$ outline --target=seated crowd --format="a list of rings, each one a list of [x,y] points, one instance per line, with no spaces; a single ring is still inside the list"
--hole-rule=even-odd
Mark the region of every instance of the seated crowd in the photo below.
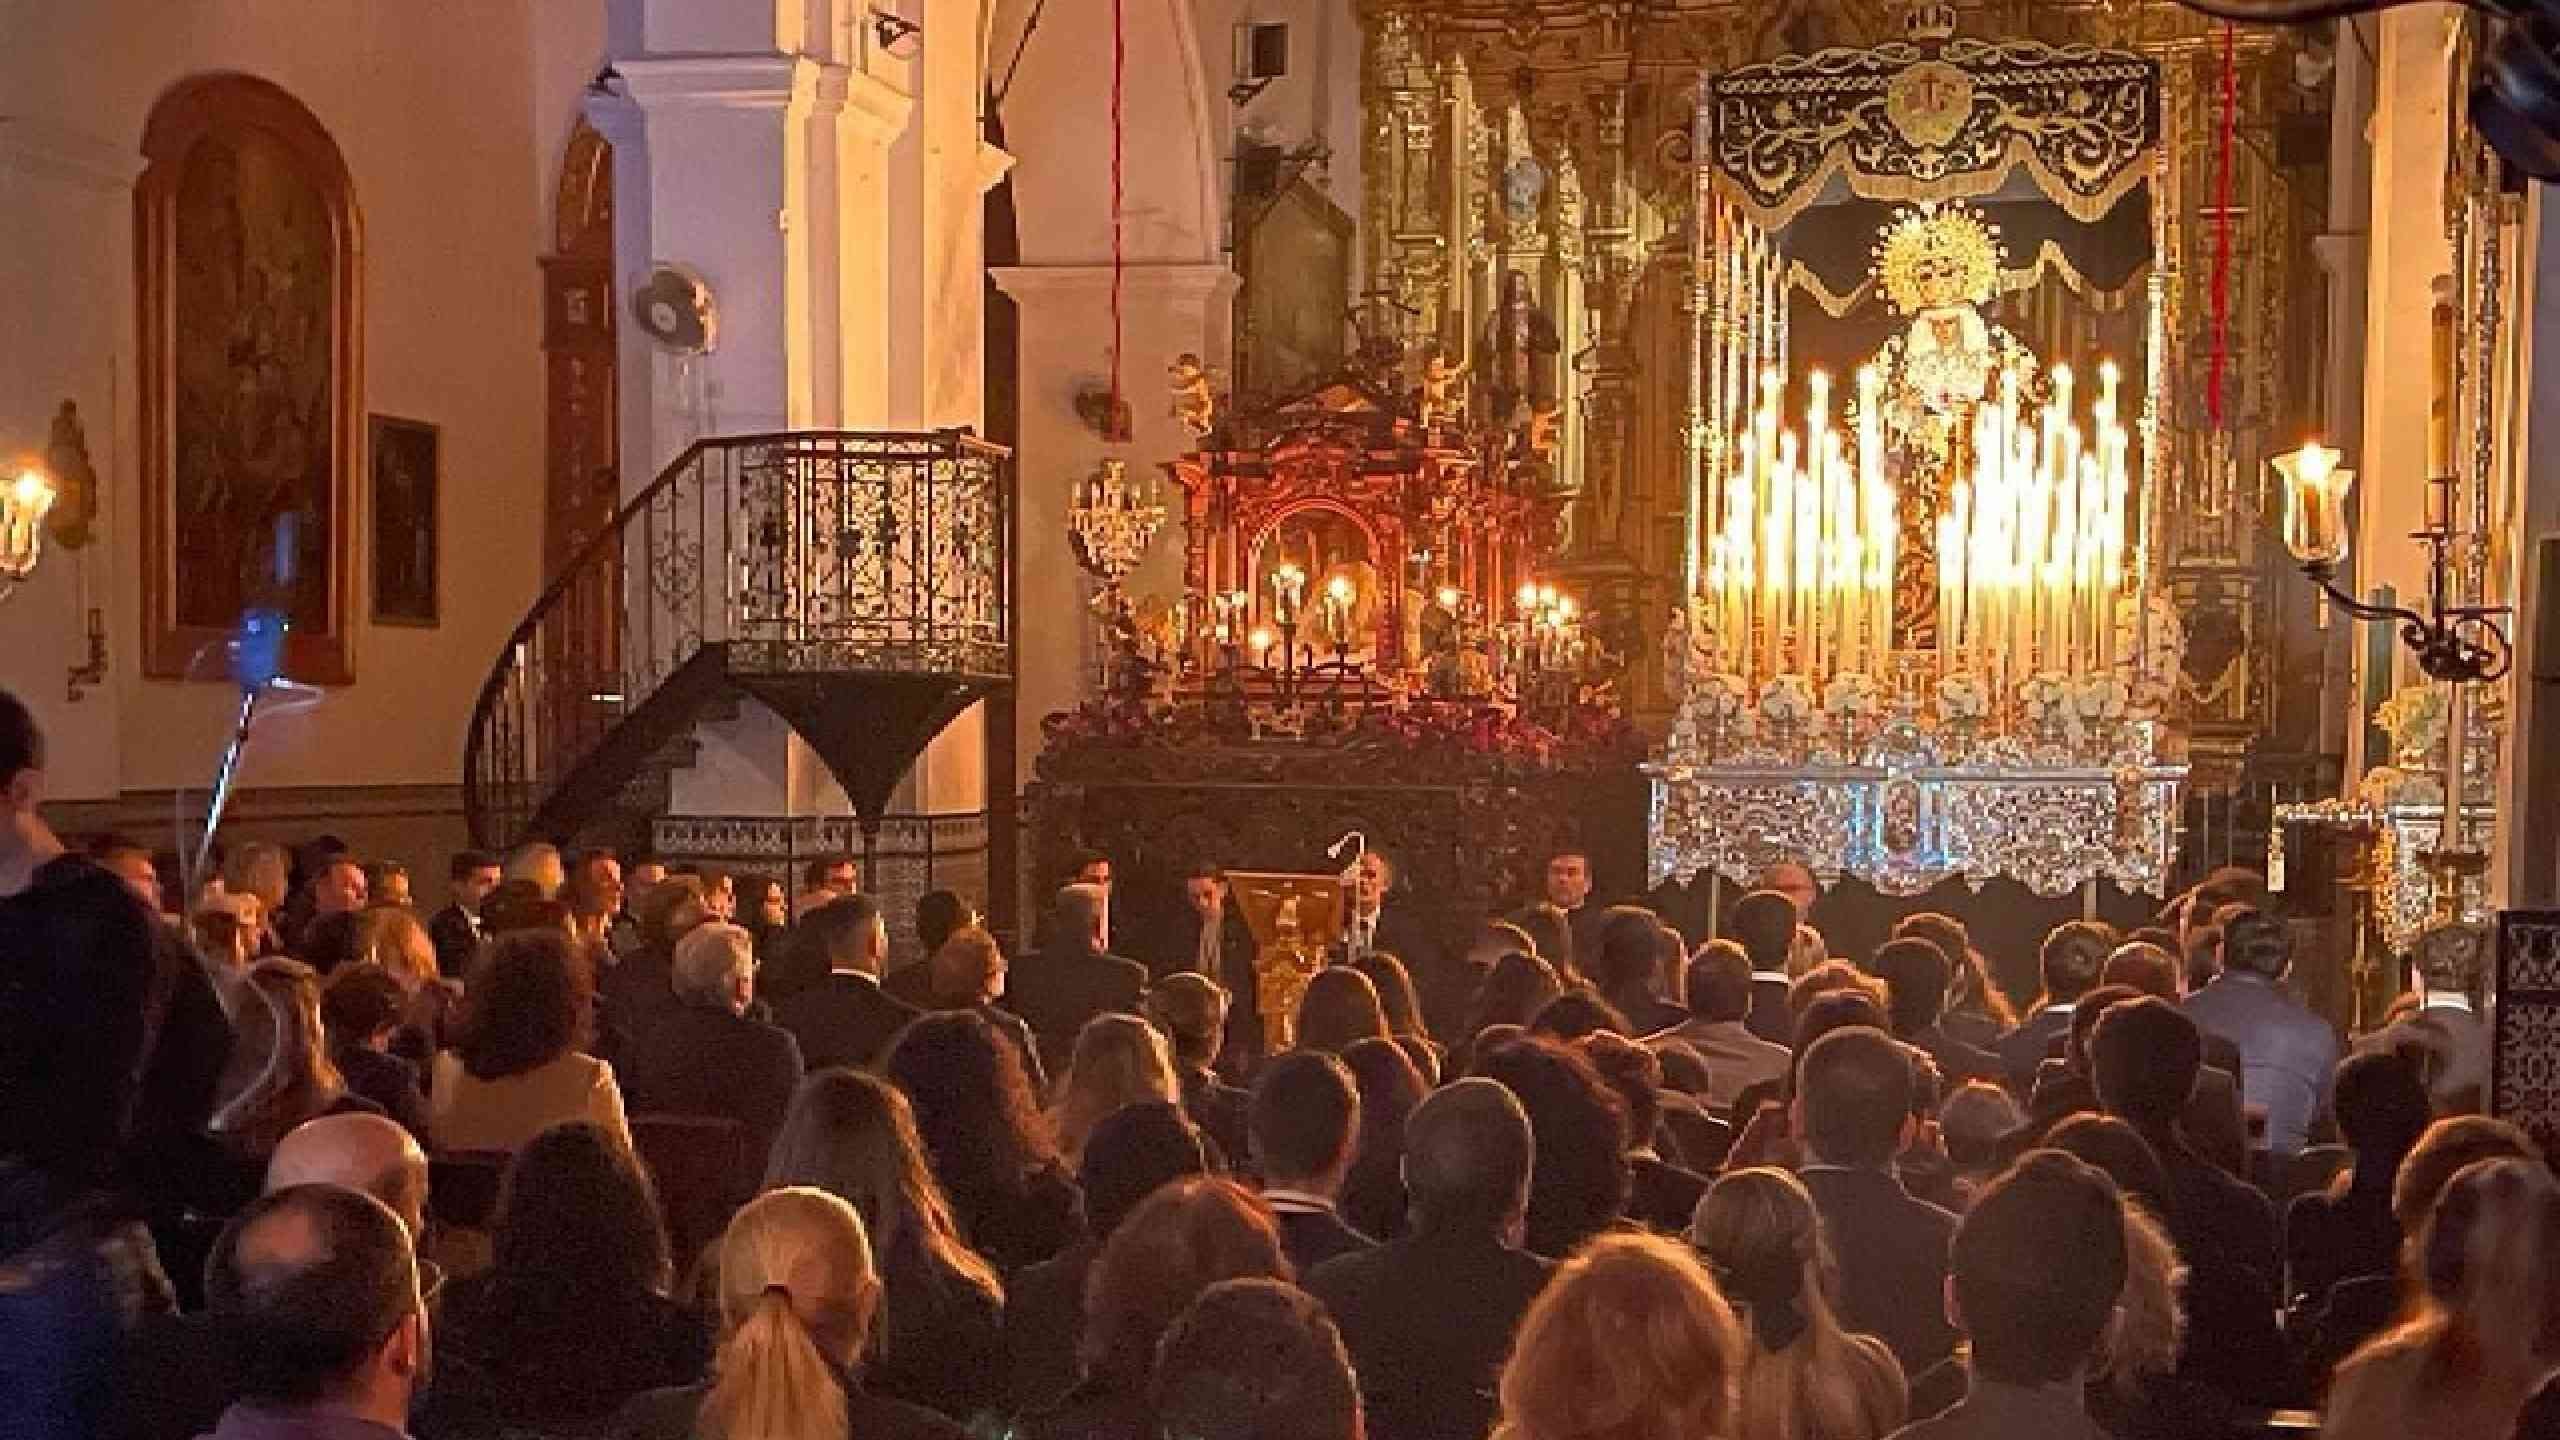
[[[1588,860],[1558,856],[1534,904],[1441,946],[1395,904],[1391,866],[1365,867],[1340,955],[1306,990],[1293,1048],[1273,1053],[1219,876],[1193,878],[1193,927],[1116,954],[1108,861],[1080,865],[1017,965],[959,897],[938,891],[915,909],[919,959],[893,970],[888,919],[841,856],[783,886],[542,845],[453,861],[450,904],[419,920],[402,870],[246,843],[170,917],[147,852],[67,853],[41,819],[42,743],[22,705],[0,692],[0,1435],[239,1440],[590,1436],[781,1440],[1007,1434],[1029,1440],[1821,1440],[2254,1436],[2309,1425],[2340,1436],[2560,1436],[2560,1187],[2534,1143],[2444,1076],[2465,1063],[2472,973],[2426,973],[2409,1023],[2349,1050],[2287,990],[2290,934],[2248,875],[2222,871],[2180,900],[2156,936],[2072,921],[2044,940],[2037,1000],[2014,1016],[1961,922],[1915,914],[1868,957],[1837,956],[1808,921],[1813,879],[1781,866],[1696,949],[1648,909],[1592,904]]]

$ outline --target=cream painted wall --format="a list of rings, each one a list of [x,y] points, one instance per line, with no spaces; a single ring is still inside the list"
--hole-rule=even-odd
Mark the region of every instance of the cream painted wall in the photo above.
[[[83,0],[13,6],[0,49],[0,208],[11,216],[11,240],[0,248],[0,306],[41,342],[0,360],[0,451],[42,446],[44,418],[63,396],[79,400],[108,497],[109,539],[79,564],[50,563],[36,586],[0,609],[0,681],[35,702],[60,751],[54,788],[72,797],[204,784],[231,709],[227,686],[143,681],[138,677],[138,523],[129,185],[146,116],[158,95],[189,74],[235,69],[279,83],[315,113],[346,157],[363,223],[363,408],[442,427],[443,624],[432,631],[354,624],[355,681],[310,711],[263,725],[240,780],[254,787],[453,782],[475,692],[502,641],[536,591],[539,565],[543,397],[536,256],[547,235],[549,179],[571,116],[553,112],[593,74],[597,9],[583,0],[331,0]],[[63,667],[75,657],[83,587],[110,618],[109,684],[76,707],[64,703]]]

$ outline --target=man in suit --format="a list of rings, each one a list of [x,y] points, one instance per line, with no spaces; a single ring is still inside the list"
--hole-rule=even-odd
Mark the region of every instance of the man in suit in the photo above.
[[[1048,1070],[1057,1071],[1065,1065],[1081,1027],[1099,1013],[1137,1013],[1148,982],[1144,965],[1109,952],[1109,890],[1098,884],[1078,883],[1061,888],[1052,907],[1050,929],[1057,941],[1014,969],[1009,979],[1015,1008],[1037,1036]]]
[[[1152,950],[1148,964],[1156,980],[1182,972],[1194,972],[1217,983],[1230,996],[1218,1063],[1239,1074],[1261,1056],[1264,1041],[1257,1003],[1256,943],[1234,904],[1223,870],[1205,862],[1194,865],[1184,881],[1186,912]]]
[[[1543,870],[1542,898],[1564,913],[1573,935],[1575,955],[1585,957],[1597,954],[1601,943],[1601,929],[1609,907],[1593,903],[1594,876],[1588,855],[1578,849],[1565,849],[1549,857]]]
[[[1663,938],[1665,927],[1653,911],[1634,905],[1608,906],[1597,929],[1597,947],[1585,951],[1577,937],[1577,953],[1586,976],[1633,1027],[1631,1035],[1649,1034],[1675,1026],[1687,1018],[1687,1012],[1664,996],[1672,980],[1680,977],[1665,973],[1665,953],[1680,954],[1682,949],[1675,931],[1667,948]]]
[[[2101,1112],[2102,1108],[2091,1072],[2089,1039],[2096,1023],[2111,1006],[2142,997],[2143,991],[2126,984],[2106,984],[2085,993],[2074,1012],[2061,1057],[2045,1060],[2027,1103],[2028,1120],[2000,1142],[2000,1154],[2009,1160],[2043,1143],[2045,1135],[2073,1114]],[[2235,1064],[2227,1070],[2208,1064],[2199,1070],[2197,1083],[2178,1119],[2179,1134],[2199,1152],[2235,1176],[2249,1172],[2248,1145]]]
[[[481,903],[499,882],[501,871],[495,856],[479,850],[457,851],[449,860],[450,902],[431,917],[427,928],[436,951],[439,972],[447,979],[463,979],[483,937],[479,913]]]
[[[1940,1022],[1951,975],[1945,955],[1934,943],[1916,937],[1891,940],[1877,949],[1866,968],[1890,986],[1890,1017],[1894,1037],[1927,1053],[1936,1065],[1947,1090],[1977,1079],[1999,1082],[2006,1070],[1998,1057],[1947,1035]]]
[[[2290,965],[2291,942],[2282,919],[2251,908],[2231,917],[2223,927],[2223,973],[2187,999],[2184,1011],[2204,1032],[2230,1040],[2240,1051],[2244,1086],[2251,1103],[2266,1110],[2266,1147],[2279,1158],[2295,1154],[2305,1147],[2311,1125],[2327,1107],[2330,1083],[2341,1048],[2332,1026],[2280,988]]]
[[[1533,1145],[1527,1115],[1511,1092],[1489,1079],[1469,1077],[1431,1093],[1406,1121],[1404,1169],[1411,1233],[1384,1246],[1337,1257],[1304,1279],[1336,1320],[1358,1376],[1373,1440],[1482,1440],[1495,1421],[1497,1381],[1519,1322],[1548,1279],[1552,1266],[1517,1246],[1527,1206]]]
[[[802,892],[794,899],[792,910],[794,917],[807,915],[826,905],[860,893],[860,866],[849,854],[837,853],[813,858],[804,867]]]
[[[674,947],[671,986],[678,1004],[643,1030],[616,1063],[629,1112],[736,1118],[746,1127],[750,1169],[758,1174],[804,1072],[801,1051],[789,1030],[746,1017],[753,995],[755,964],[752,939],[742,927],[711,920],[691,929]]]
[[[946,941],[962,929],[980,924],[980,917],[963,897],[951,890],[935,890],[918,897],[913,919],[918,944],[917,959],[885,974],[883,984],[889,994],[918,1009],[971,1008],[966,1005],[949,1006],[936,998],[932,965]]]
[[[1297,1273],[1304,1276],[1338,1256],[1371,1249],[1375,1242],[1341,1220],[1336,1203],[1351,1163],[1359,1119],[1358,1089],[1346,1066],[1333,1055],[1317,1051],[1294,1051],[1269,1061],[1255,1083],[1249,1112],[1252,1156],[1263,1180],[1263,1196],[1278,1220],[1284,1249]]]
[[[1838,1266],[1840,1320],[1847,1329],[1874,1335],[1891,1348],[1907,1374],[1916,1374],[1950,1355],[1957,1337],[1945,1318],[1943,1295],[1955,1215],[1911,1196],[1896,1173],[1895,1162],[1915,1130],[1913,1067],[1908,1048],[1877,1029],[1855,1026],[1827,1033],[1808,1048],[1801,1061],[1792,1121],[1806,1157],[1798,1172],[1820,1214]]]
[[[1395,955],[1412,975],[1438,971],[1441,948],[1422,923],[1393,893],[1398,876],[1392,861],[1381,851],[1367,850],[1355,870],[1350,911],[1344,926],[1342,963],[1353,964],[1368,955],[1382,953]]]
[[[1647,1038],[1650,1045],[1678,1039],[1692,1047],[1707,1064],[1708,1082],[1704,1100],[1717,1116],[1729,1116],[1742,1093],[1754,1085],[1784,1079],[1792,1063],[1788,1046],[1763,1039],[1746,1024],[1755,997],[1749,956],[1735,941],[1710,941],[1688,965],[1686,987],[1691,1017],[1677,1026]]]
[[[886,928],[876,903],[868,896],[854,894],[827,902],[800,919],[801,940],[827,961],[829,973],[781,1001],[773,1018],[798,1041],[806,1068],[871,1067],[899,1031],[923,1010],[885,992],[881,980],[887,946]]]
[[[1791,981],[1788,964],[1799,921],[1796,906],[1785,894],[1771,890],[1758,890],[1744,896],[1735,905],[1725,927],[1728,936],[1741,945],[1749,961],[1750,1002],[1744,1021],[1750,1033],[1767,1042],[1785,1046],[1792,1041],[1795,1020],[1786,1002]]]
[[[2471,925],[2437,924],[2422,932],[2413,947],[2419,986],[2416,1007],[2397,1021],[2357,1040],[2356,1050],[2404,1052],[2416,1060],[2437,1114],[2477,1113],[2484,1108],[2490,1061],[2489,1035],[2477,1007],[2487,933]]]
[[[2068,1031],[2072,1013],[2080,998],[2097,984],[2106,958],[2118,944],[2113,929],[2097,922],[2072,920],[2050,930],[2038,954],[2043,995],[2036,1010],[1998,1043],[1997,1051],[2012,1091],[2023,1097],[2030,1094],[2038,1070],[2054,1042]]]

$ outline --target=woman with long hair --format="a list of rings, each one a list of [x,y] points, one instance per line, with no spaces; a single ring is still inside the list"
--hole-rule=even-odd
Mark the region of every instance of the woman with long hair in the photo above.
[[[830,1068],[811,1075],[797,1093],[767,1161],[765,1189],[811,1186],[848,1200],[863,1215],[878,1270],[890,1299],[874,1380],[882,1393],[966,1420],[999,1400],[1003,1287],[993,1267],[968,1246],[926,1161],[911,1104],[895,1086],[869,1073]]]
[[[1475,1073],[1503,1084],[1517,1097],[1531,1121],[1534,1153],[1524,1244],[1533,1253],[1559,1260],[1622,1220],[1630,1184],[1626,1119],[1620,1097],[1581,1053],[1548,1037],[1528,1036],[1498,1047],[1481,1057]]]
[[[1990,978],[1984,957],[1972,945],[1968,927],[1957,918],[1938,912],[1919,912],[1897,922],[1893,936],[1924,939],[1938,948],[1949,964],[1950,986],[1940,1022],[1946,1033],[1967,1044],[1987,1049],[2017,1025],[2015,1010]]]
[[[1565,987],[1557,969],[1537,956],[1513,953],[1500,957],[1486,974],[1470,1006],[1457,1053],[1452,1056],[1454,1069],[1472,1074],[1475,1055],[1485,1049],[1479,1039],[1488,1028],[1496,1026],[1526,1027],[1546,1005],[1562,994]]]
[[[1373,1038],[1354,1042],[1340,1056],[1352,1073],[1360,1104],[1352,1161],[1337,1201],[1342,1218],[1361,1233],[1383,1241],[1403,1235],[1407,1228],[1407,1197],[1401,1174],[1404,1156],[1403,1133],[1406,1120],[1431,1090],[1407,1051],[1393,1041]]]
[[[1367,975],[1349,966],[1332,966],[1318,972],[1309,983],[1301,999],[1296,1022],[1296,1047],[1338,1054],[1355,1040],[1393,1037],[1377,988]]]
[[[1362,956],[1353,967],[1370,980],[1376,994],[1388,1032],[1414,1059],[1417,1068],[1424,1072],[1426,1083],[1436,1086],[1446,1059],[1446,1050],[1433,1036],[1425,1016],[1418,988],[1406,964],[1394,954],[1375,952]]]
[[[628,1145],[629,1133],[620,1087],[609,1064],[580,1052],[592,1002],[589,973],[562,930],[538,929],[501,933],[484,946],[471,971],[452,1049],[437,1055],[431,1094],[431,1123],[437,1147],[446,1150],[516,1151],[552,1124],[589,1119]]]
[[[720,1338],[709,1383],[643,1394],[623,1408],[614,1433],[644,1440],[963,1440],[966,1431],[931,1411],[869,1393],[859,1373],[881,1310],[882,1290],[861,1216],[853,1205],[820,1189],[793,1187],[765,1192],[737,1212],[718,1247]]]
[[[709,1339],[692,1311],[670,1299],[670,1252],[651,1178],[629,1150],[603,1128],[581,1120],[553,1126],[528,1143],[509,1166],[495,1217],[493,1268],[446,1287],[436,1316],[436,1374],[420,1408],[422,1434],[481,1434],[516,1428],[552,1433],[594,1433],[625,1401],[646,1390],[688,1383],[701,1374]]]
[[[1562,1265],[1523,1318],[1499,1384],[1501,1414],[1493,1440],[1721,1440],[1735,1434],[1736,1386],[1744,1366],[1744,1343],[1732,1310],[1703,1264],[1686,1246],[1651,1235],[1620,1234],[1600,1237]]]
[[[461,987],[441,977],[433,941],[413,909],[402,907],[374,907],[357,916],[353,962],[378,964],[400,985],[405,1001],[401,1024],[390,1051],[423,1069],[445,1042]]]
[[[1078,1163],[1086,1139],[1103,1119],[1127,1104],[1180,1101],[1180,1088],[1165,1037],[1145,1020],[1130,1014],[1107,1013],[1087,1021],[1077,1036],[1068,1071],[1059,1081],[1059,1094],[1050,1114],[1060,1151],[1070,1165]]]
[[[1730,1173],[1715,1182],[1698,1208],[1688,1235],[1740,1313],[1748,1339],[1740,1372],[1739,1404],[1732,1433],[1736,1440],[1871,1440],[1895,1430],[1906,1419],[1909,1391],[1900,1365],[1881,1340],[1844,1330],[1835,1311],[1837,1272],[1810,1194],[1794,1176],[1776,1168],[1751,1168]]]
[[[248,984],[267,1005],[274,1039],[264,1067],[250,1086],[212,1117],[210,1128],[246,1162],[260,1165],[286,1134],[303,1122],[341,1108],[378,1108],[349,1094],[338,1067],[330,1057],[320,1010],[320,985],[317,971],[300,962],[276,956],[256,963],[249,971]]]
[[[1080,1196],[1061,1160],[1046,1119],[1037,1107],[1019,1051],[974,1010],[930,1013],[910,1023],[891,1048],[880,1070],[909,1097],[926,1154],[970,1245],[1006,1274],[1051,1257],[1075,1239],[1082,1229]]]
[[[2544,1166],[2525,1159],[2477,1161],[2456,1175],[2407,1249],[2403,1268],[2411,1309],[2397,1326],[2361,1347],[2339,1367],[2329,1398],[2322,1435],[2342,1440],[2423,1435],[2501,1437],[2511,1433],[2526,1402],[2560,1370],[2560,1184]]]

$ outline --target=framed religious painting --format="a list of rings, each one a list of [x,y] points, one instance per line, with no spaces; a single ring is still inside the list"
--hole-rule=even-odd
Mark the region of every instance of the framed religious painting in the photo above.
[[[370,419],[367,451],[371,476],[370,504],[372,601],[371,618],[377,624],[433,628],[439,621],[439,430],[432,424],[377,415]]]
[[[142,138],[146,167],[136,187],[136,261],[139,292],[143,508],[143,667],[155,679],[224,679],[223,645],[248,609],[279,609],[289,620],[284,673],[307,684],[353,681],[355,475],[363,445],[360,368],[361,230],[349,173],[337,146],[309,110],[282,89],[250,76],[217,73],[180,82],[155,103]]]

